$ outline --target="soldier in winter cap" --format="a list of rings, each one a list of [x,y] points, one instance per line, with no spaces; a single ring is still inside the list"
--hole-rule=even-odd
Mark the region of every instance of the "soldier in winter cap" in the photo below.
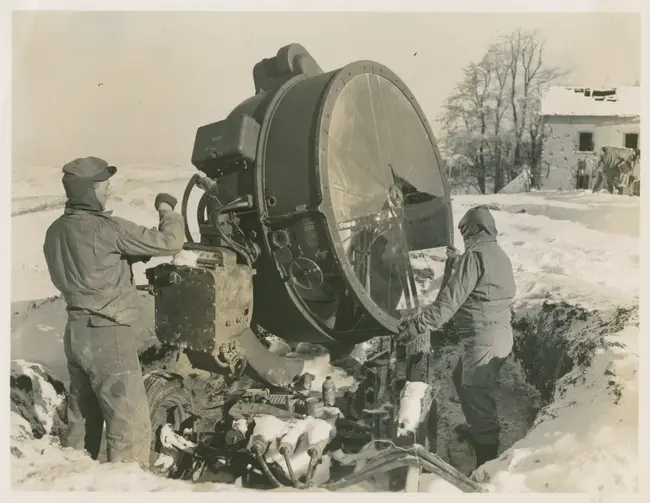
[[[67,197],[64,212],[47,230],[43,249],[52,282],[62,294],[67,306],[68,319],[64,337],[64,346],[70,378],[70,397],[68,411],[69,429],[63,441],[65,446],[87,450],[93,459],[98,457],[104,423],[106,423],[108,461],[137,461],[145,466],[149,465],[151,426],[147,400],[139,360],[135,325],[139,318],[140,300],[133,278],[132,263],[155,256],[170,256],[181,250],[184,243],[184,224],[181,215],[173,211],[177,200],[169,194],[159,194],[153,204],[159,215],[159,229],[151,229],[113,215],[105,210],[111,179],[118,169],[97,156],[74,159],[63,167],[63,183]]]

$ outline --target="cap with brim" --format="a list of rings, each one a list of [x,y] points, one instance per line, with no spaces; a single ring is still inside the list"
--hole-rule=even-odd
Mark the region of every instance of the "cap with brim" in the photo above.
[[[108,164],[107,162],[102,159],[94,157],[88,157],[84,158],[78,158],[70,162],[63,166],[63,170],[64,176],[73,176],[96,182],[105,181],[114,175],[117,171],[116,167]]]

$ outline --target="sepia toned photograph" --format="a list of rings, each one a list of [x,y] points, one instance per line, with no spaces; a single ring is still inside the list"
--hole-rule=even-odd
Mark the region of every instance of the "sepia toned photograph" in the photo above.
[[[142,491],[379,493],[576,493],[594,496],[639,492],[639,361],[641,262],[641,12],[534,12],[171,10],[115,10],[106,4],[99,10],[14,10],[10,14],[10,118],[10,349],[10,488],[14,491]]]

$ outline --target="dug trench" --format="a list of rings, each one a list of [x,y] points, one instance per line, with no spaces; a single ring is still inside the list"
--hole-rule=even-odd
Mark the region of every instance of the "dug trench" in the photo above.
[[[569,387],[585,385],[584,376],[597,352],[617,343],[607,339],[621,330],[638,316],[638,307],[618,308],[611,311],[588,310],[580,306],[548,300],[512,313],[512,324],[515,337],[513,352],[503,366],[498,382],[496,398],[501,428],[499,443],[499,455],[503,456],[514,444],[540,423],[554,418],[553,402],[562,398]],[[437,397],[439,410],[437,454],[464,473],[470,474],[475,468],[475,456],[471,444],[458,438],[453,428],[464,420],[451,375],[459,357],[458,339],[451,323],[438,337],[434,337],[434,355],[431,370],[434,384],[439,388]],[[609,373],[607,389],[614,407],[624,391],[617,382],[614,373]]]
[[[534,306],[528,305],[513,312],[512,322],[515,333],[514,352],[504,365],[499,379],[497,401],[501,428],[499,456],[505,456],[508,449],[541,422],[553,419],[553,401],[561,398],[570,386],[582,386],[584,372],[588,369],[596,352],[617,343],[610,338],[638,317],[638,307],[618,308],[611,311],[595,311],[561,302],[544,301]],[[453,430],[463,419],[451,376],[459,355],[458,341],[453,326],[449,324],[442,333],[434,334],[430,372],[438,406],[437,454],[462,472],[468,474],[472,472],[475,464],[473,449],[468,443],[457,438]],[[35,437],[46,435],[58,436],[65,427],[65,414],[60,401],[50,399],[47,403],[43,402],[42,384],[35,385],[33,372],[28,379],[21,377],[21,366],[12,366],[11,387],[12,410],[28,421]],[[209,408],[223,391],[223,383],[215,376],[192,369],[172,352],[155,345],[150,345],[140,354],[144,372],[156,368],[165,368],[187,375],[186,384],[199,410]],[[624,391],[612,373],[608,379],[612,406],[616,406]],[[21,450],[18,439],[12,438],[11,453],[19,458]],[[60,394],[61,384],[52,385],[49,375],[46,380]],[[47,406],[56,409],[48,413]]]

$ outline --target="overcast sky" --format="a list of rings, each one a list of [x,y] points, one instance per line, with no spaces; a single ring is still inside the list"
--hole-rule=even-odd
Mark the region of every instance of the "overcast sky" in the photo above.
[[[366,13],[296,13],[140,12],[29,12],[13,14],[13,165],[24,167],[38,165],[58,166],[77,156],[96,155],[118,165],[152,163],[188,165],[197,126],[223,119],[233,107],[254,93],[252,67],[261,58],[274,56],[278,48],[294,41],[303,44],[326,72],[362,58],[378,61],[397,73],[412,90],[438,134],[436,120],[443,102],[461,77],[463,67],[482,56],[490,39],[520,28],[538,30],[547,40],[547,62],[572,71],[563,83],[592,86],[635,84],[640,78],[640,16],[633,14],[564,14]]]

